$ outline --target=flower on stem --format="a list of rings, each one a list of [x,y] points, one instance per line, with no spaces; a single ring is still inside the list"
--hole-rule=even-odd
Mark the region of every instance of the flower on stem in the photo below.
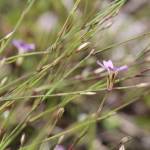
[[[118,73],[118,72],[123,71],[128,69],[128,67],[129,66],[125,65],[118,67],[114,66],[111,60],[105,61],[105,59],[102,63],[99,61],[97,61],[97,64],[103,68],[108,71],[107,86],[107,88],[108,90],[112,90],[114,82],[115,82],[115,79]]]
[[[27,43],[22,40],[18,40],[14,39],[12,42],[12,43],[17,49],[19,54],[21,54],[35,50],[35,44],[31,43]],[[17,62],[17,65],[21,66],[19,65],[21,65],[23,61],[23,57],[19,57],[17,60],[16,64]]]
[[[18,50],[18,51],[20,54],[23,53],[29,52],[35,50],[35,44],[31,43],[27,43],[21,40],[13,40],[12,43]]]

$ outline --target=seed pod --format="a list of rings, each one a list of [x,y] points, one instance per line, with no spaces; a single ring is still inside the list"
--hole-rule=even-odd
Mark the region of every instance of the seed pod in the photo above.
[[[77,48],[76,52],[77,51],[78,52],[82,50],[85,50],[90,44],[90,42],[86,42],[82,44]]]
[[[57,117],[58,119],[61,118],[64,112],[64,108],[62,107],[63,108],[59,108],[57,112]]]
[[[24,144],[26,136],[25,137],[25,133],[23,133],[21,137],[20,142],[21,146]]]

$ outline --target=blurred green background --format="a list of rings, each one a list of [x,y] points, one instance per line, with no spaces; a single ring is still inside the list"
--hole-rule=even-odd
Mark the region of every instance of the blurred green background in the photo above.
[[[0,102],[0,149],[12,150],[21,149],[36,149],[45,150],[54,149],[55,145],[59,144],[60,137],[62,137],[60,144],[67,150],[100,150],[119,149],[122,137],[131,137],[123,144],[127,150],[150,150],[150,103],[149,86],[150,80],[149,76],[150,70],[150,52],[149,54],[150,42],[149,36],[150,28],[150,0],[127,0],[126,2],[106,0],[82,0],[78,3],[74,0],[35,0],[33,4],[31,0],[26,1],[18,0],[0,0],[0,40],[15,29],[14,35],[13,35],[0,55],[1,63],[5,57],[5,62],[0,64],[0,94],[2,98]],[[107,73],[96,64],[96,60],[109,60],[113,61],[116,66],[127,64],[129,68],[128,71],[120,73],[117,78],[122,80],[115,84],[115,87],[125,87],[124,89],[118,90],[116,89],[106,94],[106,83]],[[105,94],[107,95],[107,99],[102,110],[102,116],[130,101],[135,100],[134,102],[118,111],[119,112],[100,121],[89,124],[86,118],[95,113]],[[28,43],[34,43],[37,48],[33,52],[19,56],[17,50],[12,43],[12,39],[20,39]],[[87,121],[85,125],[77,130],[67,131],[75,128],[84,122],[84,118]],[[62,116],[57,120],[58,116],[63,106],[64,112]],[[88,57],[89,52],[94,48],[94,54]],[[21,143],[21,138],[25,133],[25,142]],[[19,57],[23,59],[21,63],[17,63]],[[42,144],[40,143],[47,138],[51,138]],[[53,96],[46,96],[47,92]],[[88,93],[90,90],[97,93]],[[77,9],[73,10],[77,3]],[[42,101],[38,95],[41,95]],[[70,148],[73,143],[73,149]],[[19,26],[15,28],[17,23]],[[31,144],[36,145],[32,147]],[[86,44],[82,47],[85,42]]]

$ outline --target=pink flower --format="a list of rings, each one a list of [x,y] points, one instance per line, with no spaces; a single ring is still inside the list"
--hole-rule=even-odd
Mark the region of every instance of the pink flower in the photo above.
[[[127,70],[129,68],[127,67],[129,66],[125,65],[119,67],[115,67],[112,62],[111,60],[105,61],[104,59],[103,63],[102,63],[98,61],[97,60],[97,64],[101,66],[103,68],[108,71],[107,85],[107,89],[110,90],[112,90],[114,82],[115,82],[115,79],[118,73],[118,72]]]
[[[19,53],[23,53],[31,51],[35,49],[35,44],[31,43],[27,43],[21,40],[14,40],[13,39],[12,44],[18,49]]]
[[[129,66],[125,65],[119,67],[115,67],[112,62],[111,60],[105,61],[104,59],[103,63],[102,63],[98,61],[97,60],[97,64],[104,68],[105,69],[110,73],[111,72],[116,72],[123,71],[128,69],[128,67]]]

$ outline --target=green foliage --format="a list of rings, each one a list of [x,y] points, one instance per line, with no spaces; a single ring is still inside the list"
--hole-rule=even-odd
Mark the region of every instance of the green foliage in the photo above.
[[[19,3],[20,8],[12,2],[1,1],[0,9],[6,7],[6,3],[12,5],[10,12],[6,15],[9,25],[2,19],[3,25],[0,42],[0,51],[1,57],[0,68],[6,74],[0,76],[0,114],[0,126],[2,133],[0,131],[0,150],[5,150],[8,148],[23,150],[35,150],[40,149],[45,150],[42,145],[46,144],[49,149],[53,149],[57,144],[68,145],[72,145],[75,149],[79,146],[84,146],[88,149],[94,149],[94,142],[98,140],[102,130],[106,130],[119,129],[121,125],[119,120],[116,114],[123,110],[126,115],[124,109],[141,100],[145,101],[145,107],[149,106],[149,69],[147,64],[149,60],[148,54],[149,50],[149,31],[140,34],[120,41],[117,34],[110,31],[112,38],[111,44],[107,43],[107,39],[110,28],[107,24],[117,17],[120,11],[125,4],[127,0],[117,0],[110,2],[104,7],[105,2],[96,0],[91,4],[91,0],[76,0],[71,9],[66,6],[62,0],[49,1],[35,0],[27,0],[29,1]],[[107,91],[106,84],[107,73],[102,70],[96,74],[96,60],[105,58],[110,59],[116,48],[122,48],[126,49],[126,56],[120,62],[120,64],[128,63],[129,70],[120,75],[115,81],[115,86],[113,91]],[[12,45],[12,40],[17,37],[35,43],[36,47],[35,51],[20,54]],[[55,21],[57,22],[52,29],[46,31],[46,27],[40,31],[37,20],[44,12],[56,15],[50,17],[46,21],[52,17],[51,26]],[[132,46],[129,44],[138,45],[140,41],[146,41],[146,46],[142,47],[136,57],[130,59],[128,52]],[[137,119],[136,124],[140,126],[145,126],[144,130],[149,130],[148,126],[150,123],[147,117],[142,117]],[[7,30],[10,34],[5,34],[4,28],[7,24]],[[16,22],[14,21],[19,13],[20,15]],[[20,58],[22,64],[18,63]],[[34,129],[31,131],[31,125]],[[128,135],[124,133],[123,137]],[[22,138],[25,133],[25,139]],[[106,56],[105,52],[109,53]],[[136,81],[137,77],[140,80]],[[60,142],[60,137],[63,140]]]

